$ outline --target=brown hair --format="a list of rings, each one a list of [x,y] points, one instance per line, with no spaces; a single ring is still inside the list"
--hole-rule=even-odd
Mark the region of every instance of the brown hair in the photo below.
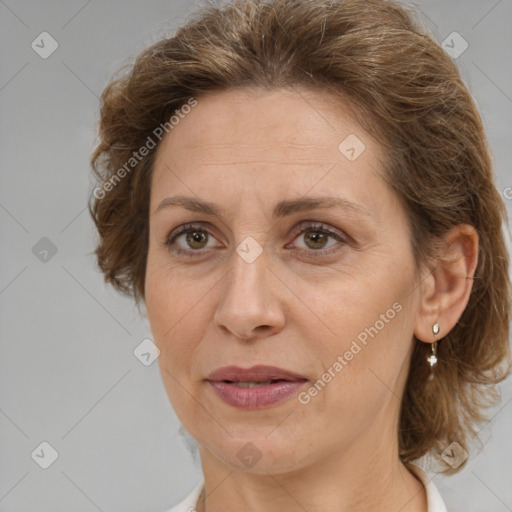
[[[387,157],[384,176],[402,202],[410,220],[412,249],[419,265],[434,254],[434,242],[457,224],[470,224],[477,230],[480,242],[478,264],[469,303],[456,327],[439,343],[437,377],[429,382],[425,358],[430,345],[416,342],[402,404],[399,433],[400,456],[406,464],[428,453],[439,454],[454,440],[466,448],[469,435],[475,438],[478,424],[483,420],[483,408],[496,397],[495,384],[505,377],[510,367],[508,339],[510,296],[507,253],[501,227],[506,217],[503,202],[495,187],[490,154],[479,113],[453,61],[420,26],[409,11],[388,0],[236,0],[223,8],[209,7],[198,12],[173,37],[159,41],[139,55],[130,70],[108,84],[102,95],[99,143],[90,162],[103,188],[94,194],[90,211],[101,238],[95,252],[106,281],[121,291],[133,295],[137,304],[143,299],[148,238],[148,214],[151,171],[157,146],[128,169],[126,164],[157,128],[168,122],[172,114],[190,100],[206,92],[247,86],[269,88],[303,86],[328,91],[351,107],[355,119],[384,146]],[[461,468],[446,467],[447,474]]]

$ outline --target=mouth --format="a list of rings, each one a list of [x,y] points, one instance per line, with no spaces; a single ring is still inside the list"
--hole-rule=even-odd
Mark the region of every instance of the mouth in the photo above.
[[[267,384],[279,381],[303,381],[308,379],[304,376],[278,367],[265,365],[257,365],[246,369],[235,366],[226,366],[213,371],[207,378],[208,381],[218,382],[222,381],[232,383],[244,383]]]
[[[303,376],[278,367],[260,365],[245,369],[233,366],[220,368],[211,373],[206,380],[219,398],[224,402],[234,407],[246,409],[258,409],[271,406],[284,401],[296,393],[308,380]]]

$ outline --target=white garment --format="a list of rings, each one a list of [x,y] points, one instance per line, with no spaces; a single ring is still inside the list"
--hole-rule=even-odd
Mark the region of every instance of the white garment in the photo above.
[[[411,469],[413,470],[424,485],[427,493],[428,512],[448,512],[442,498],[437,488],[434,483],[422,469],[418,466],[414,465]],[[203,487],[205,481],[201,481],[196,485],[185,499],[172,508],[165,512],[196,512],[196,504]]]

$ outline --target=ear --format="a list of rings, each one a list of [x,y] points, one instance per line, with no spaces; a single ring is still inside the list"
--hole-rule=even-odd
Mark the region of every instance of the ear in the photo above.
[[[471,225],[461,224],[453,228],[445,235],[434,267],[422,282],[421,288],[420,305],[414,332],[417,339],[431,344],[435,339],[432,328],[434,324],[439,323],[439,331],[437,339],[444,337],[452,330],[462,315],[468,303],[472,288],[474,275],[478,260],[479,239],[476,230]]]

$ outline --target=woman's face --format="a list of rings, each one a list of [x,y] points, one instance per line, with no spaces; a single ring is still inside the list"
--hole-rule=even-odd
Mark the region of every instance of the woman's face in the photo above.
[[[159,365],[169,399],[183,425],[200,444],[202,457],[226,466],[259,473],[278,473],[297,469],[362,447],[376,455],[396,446],[399,407],[413,344],[413,333],[418,316],[420,291],[406,216],[397,198],[381,179],[381,148],[350,116],[343,105],[321,92],[306,90],[235,90],[199,96],[197,105],[164,138],[158,151],[151,183],[150,230],[145,294],[147,311],[154,340],[160,350]],[[211,374],[226,366],[248,369],[258,365],[272,366],[291,373],[276,372]],[[271,384],[234,384],[243,381],[279,380]],[[186,197],[190,203],[173,201],[178,196]],[[189,223],[188,231],[177,233]]]

